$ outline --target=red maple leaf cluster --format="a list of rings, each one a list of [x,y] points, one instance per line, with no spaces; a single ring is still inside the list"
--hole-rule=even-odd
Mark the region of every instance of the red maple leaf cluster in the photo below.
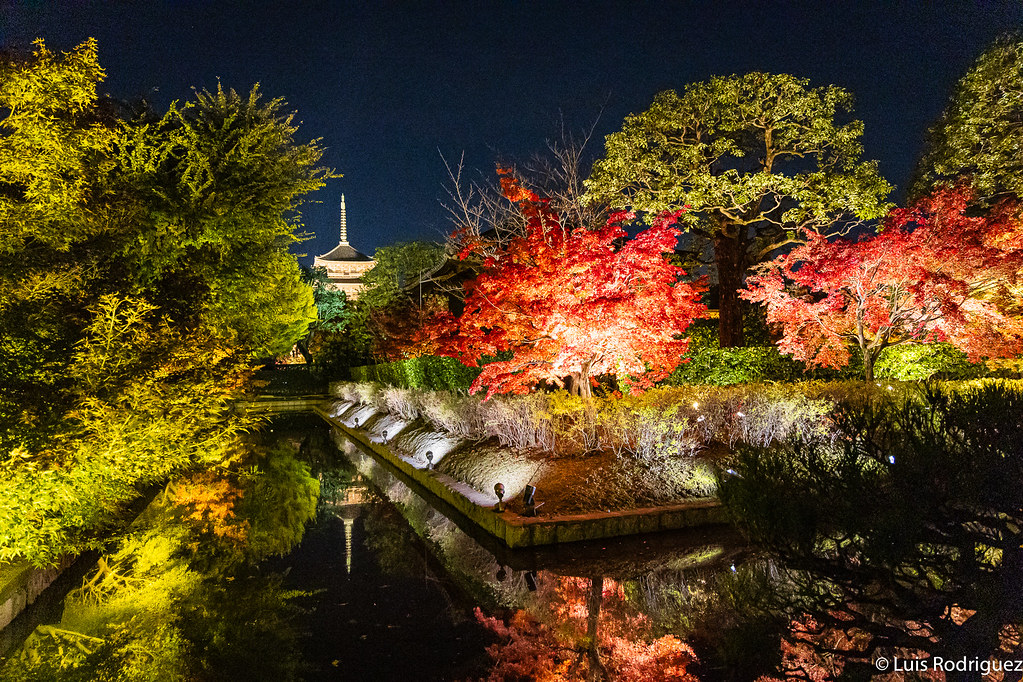
[[[806,244],[764,266],[759,274],[749,278],[743,298],[767,305],[767,321],[782,326],[781,351],[815,366],[840,367],[848,363],[850,341],[862,350],[867,380],[873,380],[872,367],[883,348],[905,342],[949,341],[966,352],[974,362],[983,357],[1012,357],[1023,351],[1023,324],[1014,311],[1018,299],[1015,288],[1023,262],[1023,241],[1014,205],[1003,204],[979,217],[969,215],[970,192],[963,188],[942,189],[910,208],[892,211],[880,233],[857,241],[808,233]]]
[[[566,228],[544,200],[524,187],[507,171],[500,171],[503,195],[517,204],[526,224],[525,234],[490,252],[480,275],[466,285],[466,305],[461,317],[436,316],[431,328],[439,342],[439,352],[475,366],[483,357],[509,352],[512,359],[488,363],[470,390],[474,393],[486,386],[488,398],[496,393],[526,393],[543,381],[570,388],[588,397],[593,376],[612,374],[635,388],[644,388],[671,373],[687,350],[688,340],[682,335],[694,319],[706,314],[700,299],[704,284],[681,281],[686,273],[666,260],[665,254],[673,252],[679,232],[675,225],[678,213],[660,215],[652,225],[630,240],[622,224],[634,217],[628,213],[615,213],[603,226]]]

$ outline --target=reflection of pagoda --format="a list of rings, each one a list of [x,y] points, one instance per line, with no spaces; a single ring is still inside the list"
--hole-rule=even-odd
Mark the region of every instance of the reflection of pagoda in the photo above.
[[[352,542],[354,521],[359,515],[362,509],[362,505],[367,502],[368,487],[361,475],[356,475],[350,485],[344,489],[342,494],[329,503],[333,508],[337,517],[341,519],[344,525],[345,531],[346,571],[350,576],[352,567]]]
[[[345,292],[349,299],[357,298],[358,293],[364,286],[360,278],[367,271],[372,268],[375,263],[373,259],[359,252],[349,245],[347,238],[346,209],[344,195],[342,195],[340,210],[340,242],[334,249],[323,255],[314,258],[314,267],[322,267],[326,269],[329,282],[332,287]]]

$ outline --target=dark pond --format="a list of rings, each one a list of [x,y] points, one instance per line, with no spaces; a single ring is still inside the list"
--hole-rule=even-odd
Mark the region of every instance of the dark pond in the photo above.
[[[163,545],[180,532],[173,523],[151,521],[121,544],[136,549],[109,554],[88,580],[104,586],[104,571],[123,583],[87,593],[72,591],[62,620],[58,609],[35,615],[41,626],[21,650],[11,653],[2,679],[419,680],[520,679],[586,679],[593,670],[621,679],[647,679],[656,667],[675,666],[681,676],[694,654],[673,632],[691,631],[709,602],[707,587],[719,574],[731,578],[744,552],[734,533],[725,528],[515,553],[468,533],[314,416],[278,419],[261,437],[261,448],[297,459],[320,484],[314,513],[286,555],[265,559],[254,568],[224,568],[221,561],[199,552],[180,565]],[[278,490],[259,497],[278,508],[248,511],[254,530],[268,513],[283,528],[295,502]],[[134,586],[128,566],[146,580]],[[275,485],[292,484],[281,474]]]
[[[260,436],[257,463],[225,479],[206,473],[171,485],[105,555],[84,586],[69,593],[62,615],[52,610],[21,650],[10,655],[0,677],[12,680],[689,680],[860,679],[897,680],[1019,680],[1023,592],[1019,439],[997,429],[991,399],[943,417],[943,433],[928,441],[937,406],[895,433],[915,433],[904,444],[895,436],[742,454],[736,464],[741,474],[721,489],[726,502],[743,511],[743,528],[762,543],[752,550],[727,526],[525,551],[509,551],[463,524],[453,511],[428,503],[382,464],[311,416],[279,419]]]
[[[272,569],[287,572],[285,586],[315,593],[296,602],[308,608],[301,627],[316,634],[301,643],[305,661],[313,665],[305,679],[338,679],[339,670],[352,679],[406,680],[414,669],[416,679],[439,680],[480,679],[494,674],[524,680],[549,674],[555,679],[587,678],[591,669],[643,680],[643,669],[675,661],[680,670],[691,656],[688,646],[666,633],[693,614],[679,611],[693,601],[705,599],[705,585],[718,574],[734,575],[732,567],[745,553],[733,530],[723,528],[524,551],[509,551],[488,538],[465,533],[454,510],[438,511],[372,457],[313,421],[302,426],[300,452],[309,461],[322,462],[320,503],[316,521],[308,527],[300,545],[285,558],[271,562]],[[502,620],[481,622],[496,615]]]

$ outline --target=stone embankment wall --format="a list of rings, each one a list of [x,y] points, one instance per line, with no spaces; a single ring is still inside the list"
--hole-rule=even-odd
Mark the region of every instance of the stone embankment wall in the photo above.
[[[75,557],[68,557],[58,566],[50,568],[36,568],[26,561],[0,565],[0,630],[7,626],[51,584],[58,578],[65,569],[73,563]]]
[[[420,457],[406,457],[392,451],[386,444],[388,438],[395,439],[397,421],[388,415],[379,414],[371,407],[335,400],[314,410],[360,448],[369,453],[418,487],[443,500],[469,521],[510,548],[529,547],[614,537],[666,530],[674,530],[726,523],[725,512],[716,499],[702,498],[675,505],[610,512],[599,512],[553,516],[523,517],[508,511],[498,513],[493,511],[491,495],[470,489],[466,484],[426,467]],[[385,419],[390,432],[381,430]]]

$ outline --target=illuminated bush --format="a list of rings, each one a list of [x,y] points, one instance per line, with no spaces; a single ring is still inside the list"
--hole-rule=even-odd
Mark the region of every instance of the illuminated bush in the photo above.
[[[930,344],[911,344],[889,347],[882,351],[875,368],[875,373],[878,378],[902,381],[912,381],[925,380],[934,377],[946,379],[961,379],[972,378],[982,375],[985,368],[981,365],[970,363],[965,352],[948,343],[934,343]]]
[[[485,414],[486,434],[497,438],[502,445],[518,449],[536,449],[550,451],[554,449],[555,442],[554,431],[546,411],[547,399],[544,394],[531,394],[523,396],[496,396],[485,402],[479,403]]]
[[[410,421],[415,419],[420,415],[420,410],[417,404],[416,396],[414,392],[408,389],[395,387],[391,386],[382,390],[383,401],[389,413]]]
[[[485,425],[485,416],[479,401],[454,395],[446,391],[418,391],[416,395],[416,400],[423,416],[440,428],[469,439],[482,439],[487,437]]]

